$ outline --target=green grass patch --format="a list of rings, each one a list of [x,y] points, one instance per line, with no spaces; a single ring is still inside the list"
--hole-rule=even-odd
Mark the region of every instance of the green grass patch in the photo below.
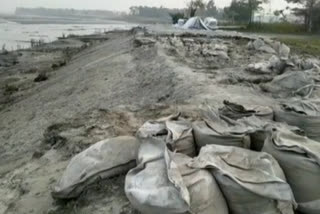
[[[290,46],[293,52],[301,54],[306,54],[315,56],[319,56],[320,54],[320,38],[315,37],[311,36],[303,36],[305,37],[289,38],[280,38],[276,39]]]
[[[284,23],[255,23],[248,25],[246,29],[244,31],[248,32],[267,33],[289,34],[306,34],[305,28],[304,25],[301,25],[289,23],[282,22]]]

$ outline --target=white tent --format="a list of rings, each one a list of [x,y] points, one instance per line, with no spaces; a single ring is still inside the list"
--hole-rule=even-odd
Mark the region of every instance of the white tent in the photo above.
[[[200,17],[193,17],[189,19],[183,26],[184,29],[190,29],[205,30],[209,30],[209,28],[208,28]]]
[[[212,17],[207,17],[206,19],[205,17],[204,23],[209,29],[214,30],[218,28],[218,23],[217,19],[216,19]]]

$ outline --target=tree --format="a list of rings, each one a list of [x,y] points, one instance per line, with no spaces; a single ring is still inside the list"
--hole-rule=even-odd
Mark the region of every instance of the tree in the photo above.
[[[190,15],[190,17],[194,17],[198,9],[203,9],[205,8],[205,4],[203,0],[191,0],[187,3],[187,7],[189,11]]]
[[[304,21],[305,27],[308,32],[312,32],[312,31],[314,27],[314,23],[317,19],[317,15],[316,11],[319,11],[319,7],[320,1],[318,0],[285,0],[289,3],[295,3],[300,5],[300,7],[296,7],[292,9],[295,15],[304,17]]]
[[[270,0],[233,0],[230,6],[230,7],[225,8],[225,12],[228,17],[231,17],[241,22],[248,22],[249,24],[253,22],[254,14],[254,13],[262,8],[261,5],[261,4],[266,3]]]
[[[214,0],[209,0],[206,6],[206,15],[209,16],[216,16],[218,13],[217,7],[216,6]]]

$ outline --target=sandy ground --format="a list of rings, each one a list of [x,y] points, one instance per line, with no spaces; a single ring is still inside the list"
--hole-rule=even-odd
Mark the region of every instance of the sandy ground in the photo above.
[[[157,118],[179,111],[186,117],[197,118],[199,106],[206,103],[220,107],[225,99],[243,104],[257,104],[271,106],[276,105],[277,101],[272,96],[261,91],[258,86],[259,77],[246,73],[244,69],[248,64],[271,58],[272,54],[255,52],[246,48],[250,37],[221,33],[194,32],[190,33],[169,31],[156,29],[147,32],[139,31],[110,32],[96,39],[68,39],[35,49],[15,52],[0,56],[1,60],[6,62],[0,68],[0,181],[0,214],[18,214],[34,213],[38,214],[83,213],[102,214],[136,213],[124,195],[124,175],[93,185],[76,200],[68,201],[55,201],[50,194],[52,188],[61,176],[71,157],[98,141],[106,138],[123,135],[133,135],[144,121]],[[213,55],[202,50],[218,46],[228,54]],[[35,78],[44,72],[48,79],[44,81],[34,82]]]

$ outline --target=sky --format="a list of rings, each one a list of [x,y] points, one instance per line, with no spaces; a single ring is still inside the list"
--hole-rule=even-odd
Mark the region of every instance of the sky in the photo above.
[[[113,10],[120,11],[128,11],[129,7],[135,5],[160,6],[172,8],[181,8],[185,7],[187,0],[0,0],[0,12],[5,13],[13,13],[16,7],[36,7],[59,8],[89,9]],[[271,0],[270,4],[273,10],[282,8],[286,7],[285,0]],[[228,6],[232,0],[215,0],[217,7],[223,7]]]

